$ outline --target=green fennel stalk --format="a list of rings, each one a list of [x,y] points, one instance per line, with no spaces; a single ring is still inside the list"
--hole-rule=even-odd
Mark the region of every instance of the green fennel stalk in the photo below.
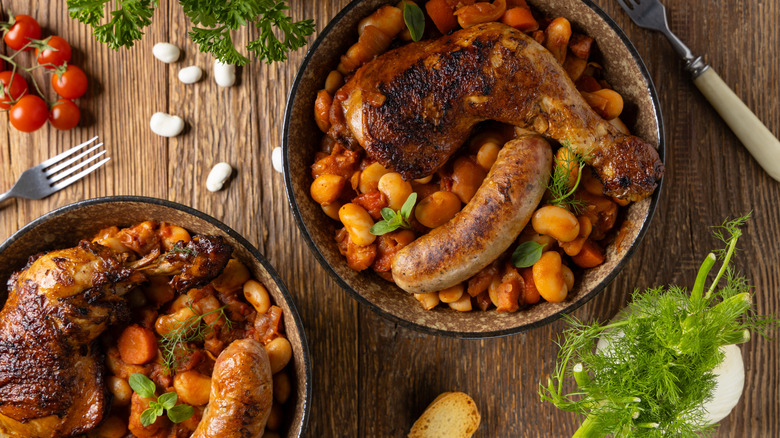
[[[585,323],[570,316],[564,317],[571,326],[564,331],[555,370],[544,385],[540,383],[539,392],[541,399],[552,403],[560,409],[581,414],[585,419],[573,436],[578,438],[646,436],[651,437],[675,436],[694,437],[711,432],[715,426],[707,423],[703,405],[712,395],[715,383],[712,371],[724,359],[720,346],[747,342],[752,331],[765,337],[767,331],[779,323],[775,317],[758,316],[753,312],[750,289],[748,282],[730,267],[742,226],[749,219],[747,215],[718,226],[715,234],[725,245],[724,249],[708,255],[702,264],[690,294],[685,288],[674,286],[652,288],[642,293],[634,291],[631,302],[618,321],[606,324]],[[718,258],[723,263],[705,292],[707,279]],[[598,338],[605,338],[607,346],[598,351],[595,347]]]

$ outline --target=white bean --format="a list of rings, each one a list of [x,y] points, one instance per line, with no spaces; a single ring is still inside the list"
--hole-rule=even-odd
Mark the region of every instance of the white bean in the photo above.
[[[279,147],[275,147],[272,152],[272,161],[273,167],[278,173],[283,173],[283,164],[282,149]]]
[[[214,77],[217,84],[221,87],[230,87],[234,85],[236,78],[235,65],[229,64],[225,64],[219,61],[220,60],[215,60],[214,67]]]
[[[184,128],[184,123],[183,119],[177,116],[167,114],[162,112],[158,112],[153,114],[150,120],[150,128],[155,134],[166,137],[174,137],[180,134]]]
[[[192,84],[198,82],[202,77],[203,72],[201,68],[197,66],[190,66],[181,69],[178,73],[178,77],[180,81],[186,84]]]
[[[180,49],[176,46],[172,44],[165,42],[154,44],[152,52],[155,58],[165,63],[171,63],[175,62],[179,59],[180,53]]]
[[[221,190],[224,184],[232,173],[233,169],[228,163],[220,162],[214,166],[207,177],[206,186],[209,191],[214,192]]]

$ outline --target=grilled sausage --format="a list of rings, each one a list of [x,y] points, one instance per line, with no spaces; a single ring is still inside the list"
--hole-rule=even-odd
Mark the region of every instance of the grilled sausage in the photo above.
[[[549,144],[538,135],[529,135],[512,140],[502,148],[495,163],[477,192],[467,205],[450,221],[418,239],[399,251],[392,264],[393,279],[398,286],[410,293],[426,293],[438,291],[465,281],[487,266],[510,246],[528,222],[545,191],[552,165],[552,153]]]
[[[261,343],[253,339],[241,339],[233,342],[219,355],[214,367],[209,402],[202,419],[191,438],[252,438],[262,436],[271,408],[273,397],[271,368],[266,350]]]

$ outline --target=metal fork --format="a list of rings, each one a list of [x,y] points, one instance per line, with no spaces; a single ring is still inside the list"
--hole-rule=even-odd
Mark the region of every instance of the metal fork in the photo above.
[[[780,142],[730,88],[711,67],[704,62],[701,56],[695,56],[687,46],[669,29],[665,9],[659,0],[616,0],[630,17],[634,23],[643,28],[659,31],[665,35],[675,50],[686,62],[685,69],[691,73],[694,83],[713,106],[748,150],[769,175],[780,182]]]
[[[80,151],[99,138],[96,136],[91,139],[60,154],[55,156],[24,172],[9,191],[0,195],[0,202],[10,197],[17,197],[29,199],[42,199],[64,188],[94,171],[111,159],[106,157],[82,171],[72,176],[72,174],[104,155],[107,151],[104,149],[87,158],[86,157],[103,146],[102,142],[89,148],[82,152]],[[72,158],[70,157],[78,152],[80,153]]]

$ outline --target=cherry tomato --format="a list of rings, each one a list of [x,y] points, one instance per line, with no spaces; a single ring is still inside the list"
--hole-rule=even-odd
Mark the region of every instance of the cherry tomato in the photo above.
[[[5,43],[11,48],[15,50],[20,50],[33,39],[41,39],[41,28],[37,21],[32,17],[27,15],[16,15],[13,19],[10,29],[5,33],[4,38]],[[28,46],[25,50],[29,50],[33,47]]]
[[[65,63],[70,61],[72,50],[68,42],[64,39],[58,36],[52,36],[42,41],[44,44],[49,47],[42,50],[36,47],[36,60],[39,65],[43,65],[48,69],[52,69]]]
[[[45,102],[40,97],[33,95],[25,95],[17,103],[12,106],[9,114],[9,118],[12,125],[20,131],[27,132],[32,132],[38,129],[44,125],[49,115],[49,110]]]
[[[87,91],[87,78],[84,72],[79,67],[72,65],[68,65],[65,71],[61,73],[59,72],[52,76],[51,83],[55,92],[61,96],[68,99],[75,99],[80,97]]]
[[[79,123],[80,117],[80,111],[77,105],[70,100],[66,99],[58,99],[50,111],[48,118],[52,126],[59,130],[69,130],[75,127]]]
[[[14,102],[28,92],[28,85],[25,79],[20,74],[9,71],[2,71],[0,74],[0,84],[2,84],[3,92],[2,98],[0,98],[0,108],[7,110],[12,106]]]

